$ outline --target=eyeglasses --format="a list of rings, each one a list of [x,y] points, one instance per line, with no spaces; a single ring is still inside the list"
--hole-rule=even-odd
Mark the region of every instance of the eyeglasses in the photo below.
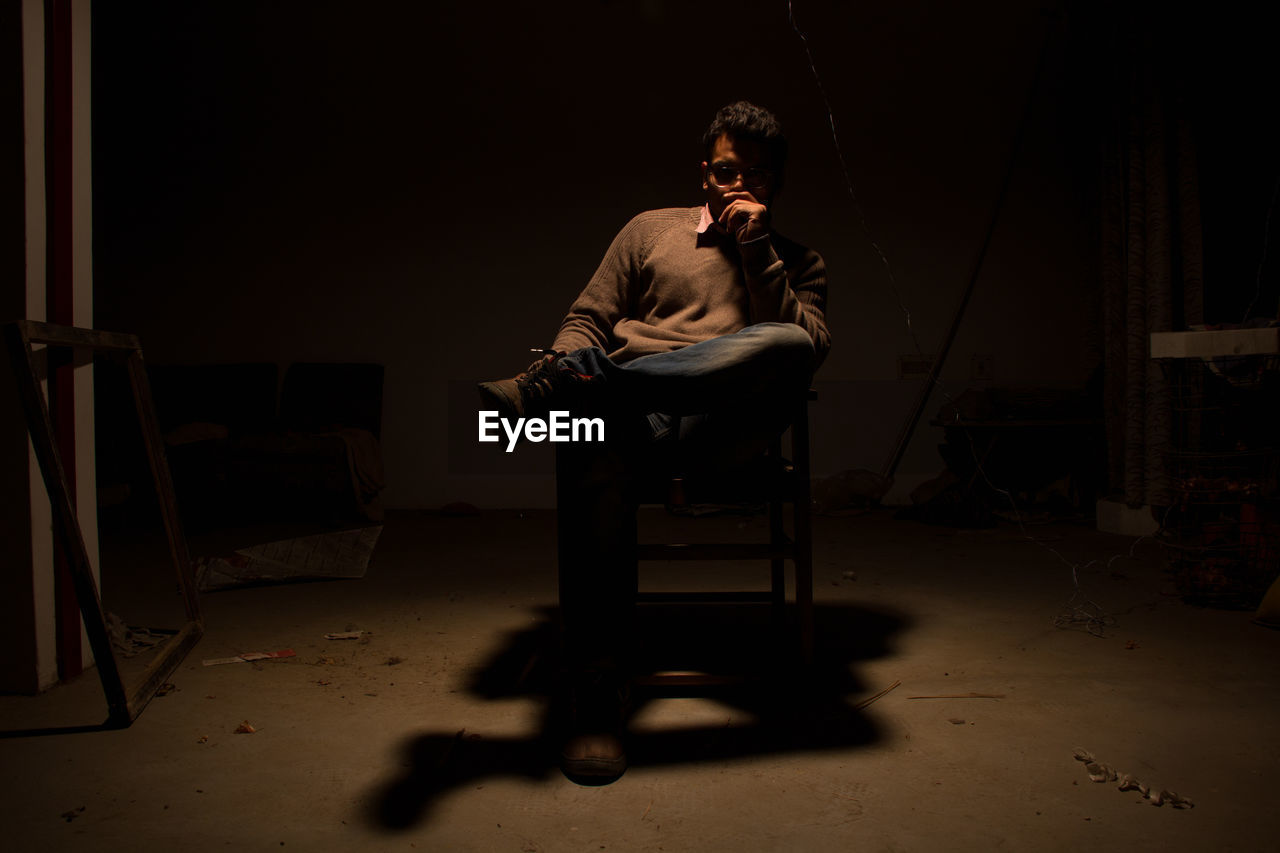
[[[750,168],[744,170],[736,166],[727,164],[717,164],[708,167],[708,177],[711,183],[720,188],[727,188],[733,186],[740,177],[743,185],[750,189],[759,189],[768,185],[773,178],[773,172],[760,168]]]

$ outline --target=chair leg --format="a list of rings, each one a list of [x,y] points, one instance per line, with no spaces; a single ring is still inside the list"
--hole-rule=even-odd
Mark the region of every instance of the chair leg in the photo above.
[[[813,586],[812,546],[810,534],[807,506],[803,514],[807,517],[802,520],[798,517],[802,514],[797,504],[797,513],[795,552],[795,591],[797,615],[799,626],[800,648],[802,663],[806,667],[813,663],[814,641]]]
[[[785,613],[787,598],[785,568],[785,558],[775,556],[771,561],[771,585],[773,614],[775,625],[782,626],[785,622]],[[783,514],[783,503],[775,499],[769,501],[770,542],[775,549],[783,547],[786,542]]]
[[[813,557],[811,521],[810,457],[807,405],[801,405],[793,432],[793,453],[798,474],[793,506],[795,571],[795,593],[801,648],[802,664],[807,667],[813,663],[814,643],[813,586]]]

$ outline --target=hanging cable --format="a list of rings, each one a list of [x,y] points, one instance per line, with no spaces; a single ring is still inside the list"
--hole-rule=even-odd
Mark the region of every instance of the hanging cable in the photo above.
[[[918,355],[923,353],[912,323],[911,313],[904,300],[890,263],[871,230],[864,211],[857,197],[837,130],[834,111],[819,73],[806,36],[796,21],[792,0],[787,1],[789,24],[800,40],[810,69],[823,102],[846,189],[864,232],[886,271],[887,276],[898,305],[904,316],[908,333]]]

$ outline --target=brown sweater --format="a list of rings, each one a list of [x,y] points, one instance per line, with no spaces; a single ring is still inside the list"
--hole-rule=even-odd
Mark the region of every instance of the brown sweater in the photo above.
[[[702,207],[652,210],[634,217],[615,238],[594,276],[572,305],[556,337],[553,349],[567,351],[589,346],[601,347],[617,364],[648,354],[671,351],[761,322],[794,322],[811,334],[817,355],[815,369],[829,350],[829,336],[824,317],[827,288],[824,262],[817,253],[776,234],[740,245],[731,237],[713,229],[697,234]]]

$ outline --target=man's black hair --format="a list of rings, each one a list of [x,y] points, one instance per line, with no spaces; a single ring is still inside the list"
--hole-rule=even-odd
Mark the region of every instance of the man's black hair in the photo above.
[[[725,133],[734,140],[750,140],[762,145],[768,150],[773,168],[780,176],[785,166],[788,150],[788,144],[778,120],[771,112],[747,101],[739,101],[720,108],[703,137],[705,159],[710,162],[715,143]]]

